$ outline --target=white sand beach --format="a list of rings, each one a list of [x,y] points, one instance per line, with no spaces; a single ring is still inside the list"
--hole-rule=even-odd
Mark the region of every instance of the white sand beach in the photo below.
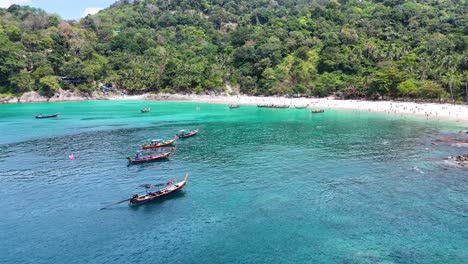
[[[449,120],[457,122],[468,123],[468,105],[443,104],[388,101],[343,100],[339,100],[332,98],[297,98],[275,97],[262,97],[241,95],[235,96],[194,95],[169,94],[167,95],[146,95],[144,99],[151,100],[164,100],[187,101],[212,103],[227,104],[253,105],[262,104],[290,105],[290,107],[307,105],[311,109],[344,109],[371,112],[380,112],[395,115],[415,115],[434,120]]]
[[[293,108],[296,106],[307,106],[311,109],[342,109],[371,112],[380,112],[392,115],[414,115],[433,120],[447,120],[464,123],[468,124],[468,105],[426,103],[386,101],[346,100],[339,100],[331,97],[325,98],[300,98],[270,97],[239,95],[228,96],[224,95],[170,94],[148,94],[134,95],[94,93],[90,95],[85,95],[61,90],[57,94],[50,98],[43,97],[35,92],[30,92],[26,93],[21,97],[4,98],[2,103],[23,103],[46,102],[74,101],[93,100],[150,100],[173,101],[186,101],[225,104],[256,105],[263,104],[288,105]]]

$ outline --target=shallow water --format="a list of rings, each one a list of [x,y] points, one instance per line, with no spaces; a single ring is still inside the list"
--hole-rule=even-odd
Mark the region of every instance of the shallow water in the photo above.
[[[322,114],[312,114],[306,109],[258,109],[252,105],[230,110],[227,106],[192,103],[125,101],[0,105],[0,263],[298,263],[466,263],[468,256],[468,174],[466,170],[445,165],[438,160],[468,149],[431,144],[439,134],[460,130],[457,124],[430,122],[423,119],[347,111],[328,111]],[[199,135],[176,142],[177,152],[169,161],[128,166],[124,157],[135,154],[140,145],[152,138],[170,138],[178,129],[190,129],[200,127]],[[169,199],[133,208],[123,204],[104,210],[97,209],[123,199],[140,190],[139,184],[164,182],[175,176],[180,180],[186,171],[191,174],[185,190]],[[60,118],[36,120],[33,115],[61,112]],[[151,106],[151,113],[141,114],[138,109]],[[74,154],[77,160],[69,161],[68,154]]]

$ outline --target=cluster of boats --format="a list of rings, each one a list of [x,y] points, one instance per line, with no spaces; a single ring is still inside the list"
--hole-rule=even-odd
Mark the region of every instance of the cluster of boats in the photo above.
[[[146,189],[146,193],[142,195],[138,194],[134,194],[133,196],[100,209],[104,209],[126,202],[128,202],[129,206],[136,206],[160,199],[183,189],[187,182],[189,176],[187,173],[183,180],[178,182],[171,180],[165,183],[153,184],[146,184],[139,186]],[[198,133],[198,129],[196,129],[191,131],[181,130],[171,139],[167,140],[156,139],[151,141],[151,143],[142,145],[143,150],[155,149],[160,150],[160,149],[171,145],[181,138],[187,138],[195,135]],[[132,164],[148,162],[160,160],[167,160],[175,151],[175,147],[168,151],[163,152],[155,155],[151,155],[140,157],[140,152],[133,158],[128,157],[129,165]],[[148,191],[151,189],[155,188],[163,186],[164,188],[157,189],[156,191]]]
[[[256,106],[259,108],[272,108],[281,109],[290,108],[290,105],[286,105],[270,104],[260,104]],[[309,107],[309,104],[305,105],[295,105],[294,107],[297,109],[305,109]],[[314,109],[316,110],[311,110],[311,113],[322,113],[325,111],[322,109]],[[228,106],[232,109],[234,108],[238,108],[241,106],[238,104],[232,104]]]
[[[191,131],[181,130],[177,132],[173,139],[166,140],[158,139],[154,139],[148,144],[141,145],[143,150],[147,150],[156,149],[159,153],[155,154],[145,155],[142,156],[140,151],[133,157],[127,157],[129,165],[132,164],[142,163],[168,159],[175,151],[175,147],[171,148],[169,151],[165,151],[159,152],[159,150],[164,150],[161,148],[167,147],[172,145],[180,138],[185,138],[193,136],[198,133],[198,129],[196,129]]]

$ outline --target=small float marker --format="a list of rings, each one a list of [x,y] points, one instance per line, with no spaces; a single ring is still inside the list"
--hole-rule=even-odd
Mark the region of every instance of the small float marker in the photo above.
[[[71,153],[68,157],[69,160],[75,160],[75,156],[72,154]]]

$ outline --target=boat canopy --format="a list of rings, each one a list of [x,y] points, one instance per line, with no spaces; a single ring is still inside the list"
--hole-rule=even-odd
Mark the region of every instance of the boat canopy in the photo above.
[[[161,142],[164,140],[160,139],[152,139],[154,140],[150,140],[155,143],[157,142]]]
[[[177,132],[181,133],[185,133],[187,131],[185,130],[180,130]]]

